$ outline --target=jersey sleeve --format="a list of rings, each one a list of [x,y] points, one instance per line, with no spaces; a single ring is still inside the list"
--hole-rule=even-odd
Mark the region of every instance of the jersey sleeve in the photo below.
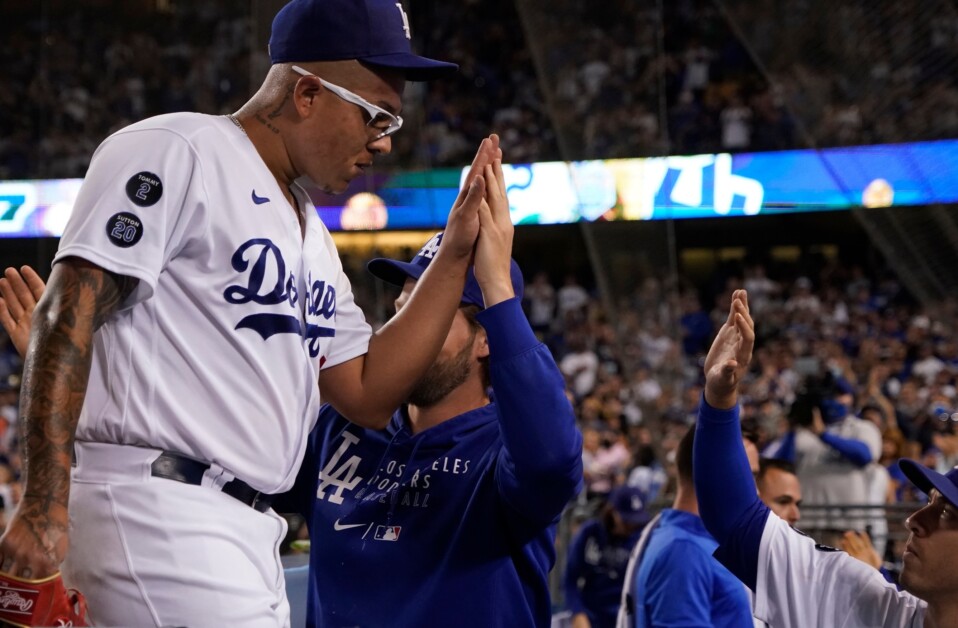
[[[767,521],[760,548],[754,615],[770,625],[786,628],[806,628],[810,626],[842,626],[846,628],[866,628],[875,626],[920,628],[923,623],[925,603],[885,581],[880,572],[840,551],[817,545],[814,540],[796,531],[774,514]]]
[[[330,253],[330,263],[334,264],[336,269],[336,335],[328,353],[322,363],[321,368],[328,368],[341,364],[368,352],[368,347],[372,332],[363,312],[355,301],[350,282],[342,267],[335,244],[327,230],[324,235],[327,249]]]
[[[138,279],[138,287],[124,305],[128,306],[147,299],[153,294],[159,275],[184,238],[192,230],[207,231],[204,225],[206,200],[199,163],[189,142],[177,133],[162,128],[143,128],[118,132],[103,142],[94,155],[61,240],[54,264],[68,257],[79,257],[113,273]]]
[[[637,615],[643,615],[649,619],[649,624],[657,628],[708,628],[712,626],[711,605],[713,582],[712,558],[703,553],[694,543],[686,539],[676,539],[651,567],[644,591],[633,590],[634,599],[643,600],[642,608],[637,609]],[[631,585],[636,588],[639,579]]]
[[[564,380],[550,352],[534,335],[516,297],[483,310],[476,316],[486,331],[490,349],[490,374],[504,449],[497,462],[496,477],[499,493],[508,505],[531,521],[548,522],[558,516],[580,486],[582,475],[581,436],[576,427],[572,406],[565,395]]]

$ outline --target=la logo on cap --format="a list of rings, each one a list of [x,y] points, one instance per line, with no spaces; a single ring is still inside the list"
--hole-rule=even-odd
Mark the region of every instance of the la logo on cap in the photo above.
[[[410,29],[407,15],[403,9],[401,3],[397,2],[395,4],[401,15],[406,39],[411,39]]]
[[[438,251],[443,233],[438,233],[425,244],[419,252],[417,256],[432,260]]]

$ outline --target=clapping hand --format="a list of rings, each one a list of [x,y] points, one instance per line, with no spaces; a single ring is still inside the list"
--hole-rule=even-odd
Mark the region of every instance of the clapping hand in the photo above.
[[[727,409],[734,407],[737,402],[737,388],[749,365],[755,341],[754,324],[748,309],[746,290],[736,290],[733,294],[728,318],[716,336],[706,358],[704,369],[706,377],[705,398],[707,403],[714,408]]]
[[[457,259],[472,259],[480,228],[479,208],[482,203],[486,201],[486,189],[490,183],[485,178],[486,168],[496,159],[501,159],[498,136],[494,134],[482,140],[471,167],[465,179],[464,184],[450,212],[444,232],[440,254],[452,255]]]
[[[3,277],[0,277],[0,323],[10,338],[15,348],[21,357],[25,357],[31,329],[31,318],[36,305],[45,289],[45,283],[31,266],[22,266],[18,272],[15,268],[7,268]]]
[[[486,183],[486,195],[479,209],[480,230],[476,246],[475,265],[475,275],[482,291],[484,303],[487,307],[516,296],[511,279],[511,259],[514,231],[502,168],[501,151],[500,156],[484,168],[484,176]]]

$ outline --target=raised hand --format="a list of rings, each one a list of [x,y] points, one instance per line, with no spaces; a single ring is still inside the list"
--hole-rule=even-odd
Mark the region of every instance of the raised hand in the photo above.
[[[704,368],[706,377],[705,394],[706,402],[713,407],[721,409],[733,408],[737,402],[737,388],[748,367],[754,346],[754,324],[749,313],[746,290],[737,290],[733,293],[729,315],[713,342],[706,359]]]
[[[511,257],[514,232],[514,228],[511,218],[500,156],[493,163],[484,167],[484,176],[486,183],[486,192],[485,197],[479,208],[480,231],[476,245],[475,264],[475,275],[483,294],[484,303],[487,307],[516,296],[511,279]]]
[[[471,257],[478,237],[480,224],[478,210],[485,195],[487,183],[484,176],[485,167],[501,155],[498,136],[494,134],[482,141],[461,190],[450,212],[444,233],[440,254],[448,254],[460,259]]]
[[[11,339],[15,348],[21,357],[25,357],[30,334],[32,313],[45,288],[45,284],[38,274],[29,266],[22,266],[19,271],[11,267],[6,269],[4,276],[0,278],[0,323]]]

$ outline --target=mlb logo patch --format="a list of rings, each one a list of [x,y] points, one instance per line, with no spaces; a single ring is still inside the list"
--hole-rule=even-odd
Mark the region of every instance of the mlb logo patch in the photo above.
[[[374,536],[375,540],[390,541],[397,541],[401,531],[401,526],[388,526],[378,525]]]

